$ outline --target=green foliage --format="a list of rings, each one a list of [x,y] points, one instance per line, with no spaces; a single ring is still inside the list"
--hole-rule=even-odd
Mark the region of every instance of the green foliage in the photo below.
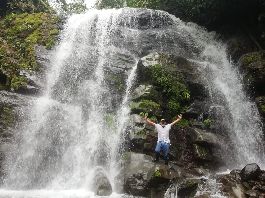
[[[148,117],[148,113],[142,112],[141,111],[139,115],[144,118],[144,117]]]
[[[125,4],[125,0],[101,0],[100,2],[99,0],[97,7],[101,8],[99,9],[108,8],[120,8],[124,6]]]
[[[190,121],[185,119],[182,119],[176,124],[181,127],[186,127],[190,126]]]
[[[0,21],[0,25],[1,29],[0,34],[0,68],[1,72],[8,77],[7,86],[15,90],[22,86],[26,85],[26,78],[21,75],[21,71],[25,70],[30,71],[35,70],[37,66],[35,55],[35,45],[37,44],[46,46],[47,49],[49,49],[55,44],[56,36],[60,33],[57,24],[59,19],[55,16],[50,14],[39,12],[41,13],[34,13],[30,14],[26,13],[20,14],[15,14],[13,13],[8,15]]]
[[[47,0],[22,0],[24,1],[18,0],[0,0],[2,1],[0,5],[0,15],[2,15],[2,16],[9,13],[24,13],[45,12],[50,12],[52,11],[49,5]]]
[[[156,116],[161,114],[161,108],[160,104],[157,103],[151,100],[147,100],[143,99],[138,102],[132,102],[130,105],[130,106],[132,113],[140,114],[140,115],[144,117],[144,115],[148,115],[149,113],[149,118],[153,117],[151,118],[154,120],[156,120]]]
[[[152,111],[156,111],[160,109],[160,105],[155,102],[151,100],[142,100],[139,105],[140,108],[148,111],[148,110]]]
[[[144,8],[159,9],[161,6],[161,0],[127,0],[127,6],[129,7]]]
[[[84,1],[80,1],[82,2],[75,3],[71,3],[67,4],[66,8],[66,12],[71,13],[78,13],[78,14],[83,12],[87,9],[84,3]]]
[[[161,177],[162,175],[159,169],[155,170],[155,172],[153,174],[154,177]]]
[[[264,113],[265,111],[265,104],[262,104],[261,107],[261,109]]]
[[[166,106],[168,112],[167,113],[171,116],[173,116],[182,112],[185,108],[185,103],[189,101],[190,97],[190,93],[180,76],[171,72],[166,69],[161,65],[158,64],[153,66],[150,69],[150,74],[152,83],[158,88],[158,91],[164,95]]]
[[[206,118],[203,122],[204,126],[207,128],[209,128],[211,125],[213,121],[212,120],[208,118],[207,120]]]
[[[242,60],[241,60],[244,65],[248,65],[255,62],[260,61],[263,59],[263,53],[257,52],[253,52],[255,53],[250,53],[243,56]]]

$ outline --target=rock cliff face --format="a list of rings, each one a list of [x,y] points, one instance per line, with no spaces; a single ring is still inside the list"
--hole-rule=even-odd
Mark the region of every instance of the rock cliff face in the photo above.
[[[111,32],[115,46],[127,48],[128,54],[124,52],[110,56],[113,65],[110,65],[109,80],[114,89],[119,88],[124,89],[122,84],[124,80],[121,74],[125,73],[129,68],[125,65],[133,65],[133,58],[129,53],[139,57],[137,78],[132,97],[131,105],[130,125],[127,129],[127,135],[124,156],[124,166],[116,182],[121,185],[121,191],[131,195],[140,196],[159,197],[177,195],[181,197],[211,197],[206,193],[196,194],[207,185],[210,178],[204,177],[215,172],[222,166],[226,164],[223,154],[225,146],[231,144],[225,129],[222,128],[215,117],[214,113],[223,113],[219,108],[214,106],[213,115],[209,115],[209,94],[198,75],[195,63],[188,59],[193,56],[188,52],[197,51],[196,46],[189,46],[184,42],[187,37],[180,36],[174,32],[172,18],[167,15],[151,14],[151,12],[144,9],[124,11],[119,22],[120,27]],[[1,140],[0,153],[1,163],[6,156],[15,142],[12,137],[15,129],[20,127],[21,121],[27,118],[34,101],[45,87],[45,70],[49,68],[50,52],[39,46],[35,48],[37,52],[36,59],[40,66],[41,72],[28,76],[29,85],[17,92],[0,91],[0,136]],[[256,165],[247,165],[241,172],[236,170],[228,174],[214,177],[221,185],[220,189],[226,196],[237,196],[238,188],[242,196],[257,197],[264,195],[264,172]],[[156,165],[152,160],[153,152],[157,139],[157,135],[152,128],[145,123],[140,115],[142,113],[148,113],[150,118],[156,121],[163,117],[169,122],[179,113],[183,113],[183,121],[171,130],[170,164],[166,167],[161,159]],[[254,93],[261,115],[265,116],[264,65],[263,51],[245,55],[240,60],[240,66],[245,73],[246,84]],[[103,172],[99,170],[100,179],[95,182],[96,194],[101,195],[108,195],[112,193],[112,188]],[[139,30],[140,34],[131,34],[125,39],[121,37],[128,31]],[[134,47],[131,42],[136,36],[140,45]],[[179,39],[177,48],[173,40]],[[128,23],[134,16],[134,23]],[[160,37],[160,44],[155,38]],[[163,37],[166,33],[171,35]],[[114,92],[119,96],[119,91]],[[120,78],[114,80],[114,76]],[[124,184],[120,181],[124,179]]]

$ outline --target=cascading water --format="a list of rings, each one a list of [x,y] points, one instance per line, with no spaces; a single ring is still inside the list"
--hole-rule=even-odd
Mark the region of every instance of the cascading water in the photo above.
[[[194,24],[187,24],[164,12],[144,9],[125,9],[115,10],[91,10],[84,14],[74,15],[69,18],[61,37],[60,44],[55,48],[52,63],[52,67],[47,76],[47,88],[44,96],[36,99],[36,104],[31,113],[31,120],[25,121],[24,128],[17,132],[16,137],[17,142],[9,158],[6,162],[7,175],[0,193],[0,197],[83,197],[92,196],[99,183],[110,183],[112,188],[116,193],[115,179],[120,170],[119,153],[130,112],[129,106],[130,96],[137,69],[137,60],[142,56],[151,52],[164,52],[181,56],[193,62],[209,91],[213,108],[217,106],[224,109],[222,123],[228,131],[235,146],[235,152],[233,156],[239,156],[233,165],[243,165],[252,161],[264,163],[264,146],[262,142],[262,132],[256,107],[246,97],[237,71],[228,60],[225,46],[216,40],[214,36]]]
[[[66,196],[65,190],[74,189],[73,193],[77,196],[89,196],[101,182],[105,185],[109,182],[115,192],[114,180],[119,170],[119,145],[122,139],[122,132],[126,127],[129,111],[128,104],[137,66],[137,59],[132,55],[129,62],[115,63],[116,70],[110,61],[112,57],[129,53],[123,48],[116,48],[112,43],[111,36],[117,25],[116,21],[120,11],[113,10],[99,11],[90,9],[89,13],[71,16],[68,21],[61,37],[61,43],[54,51],[53,65],[47,76],[47,90],[44,96],[36,100],[36,105],[32,112],[32,120],[26,122],[22,135],[18,137],[19,145],[15,149],[7,163],[8,175],[4,183],[4,188],[19,190],[26,190],[24,195],[21,191],[2,191],[1,195],[34,196],[46,195],[57,196]],[[38,193],[33,194],[35,189],[44,189]],[[115,89],[118,83],[121,88]],[[121,70],[119,66],[127,67]],[[54,190],[57,194],[53,195]],[[132,40],[135,44],[137,41]]]

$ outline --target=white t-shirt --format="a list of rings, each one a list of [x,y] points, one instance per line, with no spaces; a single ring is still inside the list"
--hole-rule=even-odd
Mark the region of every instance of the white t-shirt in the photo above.
[[[169,132],[171,128],[171,124],[168,124],[163,127],[159,124],[155,124],[155,129],[157,130],[158,134],[158,142],[161,141],[163,141],[167,143],[170,143],[169,134]]]

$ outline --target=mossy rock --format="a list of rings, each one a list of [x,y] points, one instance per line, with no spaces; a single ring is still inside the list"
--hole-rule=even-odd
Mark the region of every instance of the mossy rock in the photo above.
[[[35,52],[35,45],[42,45],[49,49],[53,47],[56,42],[57,35],[59,34],[59,27],[58,29],[59,18],[55,15],[47,13],[39,12],[41,13],[36,13],[28,14],[30,13],[16,14],[12,13],[6,16],[0,20],[0,25],[1,29],[0,34],[0,72],[6,76],[6,80],[5,85],[10,88],[16,90],[20,87],[27,86],[27,78],[21,74],[25,71],[30,72],[34,70],[38,69],[38,65],[36,61]]]
[[[257,104],[258,109],[260,113],[263,117],[265,120],[265,96],[260,96],[255,99],[255,100]]]
[[[254,89],[255,93],[256,91],[256,95],[261,95],[265,94],[265,86],[264,88],[265,80],[265,51],[258,51],[260,52],[255,52],[246,54],[241,57],[239,61],[239,65],[242,70],[243,70],[245,74],[244,79],[245,82],[248,86],[250,90],[253,90],[252,86]]]
[[[202,161],[210,161],[213,159],[213,155],[212,157],[211,152],[209,148],[201,145],[199,144],[193,144],[194,150],[194,154],[196,159],[201,162]]]

